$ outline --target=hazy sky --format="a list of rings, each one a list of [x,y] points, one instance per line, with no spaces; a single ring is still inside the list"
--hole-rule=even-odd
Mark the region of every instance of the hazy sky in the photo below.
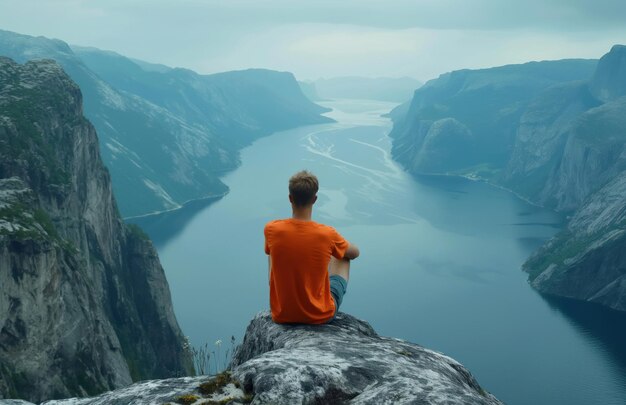
[[[408,76],[426,80],[453,69],[485,67],[536,60],[577,57],[598,58],[616,43],[626,43],[626,0],[524,0],[520,1],[492,0],[322,0],[310,1],[288,0],[0,0],[0,28],[25,34],[59,38],[71,44],[98,47],[148,61],[189,68],[204,73],[255,67],[293,71],[300,80],[343,75],[379,76]]]

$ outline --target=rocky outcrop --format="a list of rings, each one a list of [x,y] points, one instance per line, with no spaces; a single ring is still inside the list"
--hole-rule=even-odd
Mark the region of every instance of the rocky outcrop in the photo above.
[[[525,263],[524,268],[529,273],[532,286],[545,293],[594,302],[617,310],[626,311],[626,171],[593,194],[578,210],[565,230],[552,239]]]
[[[226,404],[235,405],[249,403],[250,399],[230,379],[228,374],[223,374],[218,377],[199,376],[143,381],[121,389],[108,392],[96,397],[88,398],[74,398],[63,400],[46,401],[41,405],[145,405],[184,404],[205,405]],[[0,399],[0,405],[14,405],[9,403],[5,404]]]
[[[189,355],[183,347],[183,338],[173,313],[168,285],[152,244],[138,229],[127,227],[120,218],[113,194],[109,175],[100,158],[96,131],[82,114],[82,97],[79,89],[55,62],[46,60],[20,65],[7,58],[0,58],[0,286],[0,396],[35,400],[90,395],[130,384],[133,380],[181,375],[192,371]]]
[[[98,131],[102,157],[111,175],[121,214],[126,217],[177,208],[191,200],[223,195],[229,189],[219,179],[226,171],[234,169],[239,163],[239,150],[254,140],[276,131],[303,125],[331,122],[329,118],[319,115],[327,110],[308,100],[302,93],[293,75],[289,73],[257,69],[208,75],[200,75],[187,69],[174,69],[137,62],[117,54],[92,48],[73,48],[59,40],[28,36],[0,30],[0,55],[9,57],[21,63],[31,60],[47,58],[57,61],[80,88],[84,97],[85,114]]]
[[[446,404],[499,405],[500,401],[484,390],[463,366],[449,357],[405,341],[379,336],[368,323],[340,312],[336,319],[327,325],[279,325],[272,321],[269,312],[265,311],[256,315],[249,324],[243,342],[238,348],[231,364],[231,371],[214,377],[198,377],[144,382],[94,398],[45,402],[46,405],[157,404],[172,402],[195,404],[225,403],[234,404],[250,403],[255,404],[421,404],[425,405]],[[189,402],[180,402],[183,395]]]
[[[379,336],[368,323],[342,313],[330,324],[320,326],[302,325],[281,325],[273,323],[268,312],[257,314],[248,327],[243,342],[236,352],[232,364],[232,376],[241,383],[244,391],[254,395],[253,404],[334,403],[367,404],[400,403],[429,404],[500,404],[497,399],[482,389],[473,377],[461,364],[446,356],[405,341]]]
[[[397,142],[397,148],[403,151],[396,153],[396,158],[402,158],[404,154],[411,154],[410,160],[407,159],[406,164],[410,171],[418,173],[438,173],[464,169],[473,158],[473,149],[475,145],[475,140],[470,130],[457,120],[453,118],[444,118],[433,122],[425,120],[420,123],[410,137],[405,137]]]

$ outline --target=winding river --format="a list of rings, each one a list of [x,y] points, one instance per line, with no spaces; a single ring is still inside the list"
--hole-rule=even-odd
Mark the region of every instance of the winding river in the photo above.
[[[212,343],[219,339],[225,342],[219,349],[223,360],[233,335],[240,342],[249,320],[258,311],[268,307],[267,260],[263,251],[263,225],[271,219],[290,216],[286,182],[291,174],[303,168],[313,171],[322,183],[313,219],[333,225],[361,248],[362,256],[353,263],[350,282],[342,310],[369,321],[380,334],[409,340],[450,355],[464,364],[485,388],[510,405],[626,404],[626,316],[593,306],[539,295],[528,284],[520,266],[533,251],[561,228],[563,219],[551,211],[532,206],[508,192],[483,183],[454,177],[434,176],[416,178],[405,173],[390,157],[389,120],[380,116],[395,105],[375,101],[339,100],[325,103],[337,123],[303,127],[273,134],[242,150],[242,165],[223,179],[231,190],[222,200],[194,202],[177,211],[135,220],[150,234],[156,244],[169,281],[179,323],[194,345]]]

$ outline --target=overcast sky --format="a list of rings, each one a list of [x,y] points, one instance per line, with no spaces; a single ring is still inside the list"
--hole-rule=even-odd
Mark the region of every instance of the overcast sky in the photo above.
[[[71,44],[97,47],[152,62],[189,68],[202,73],[208,73],[253,67],[261,67],[294,72],[300,80],[346,75],[375,76],[408,76],[427,80],[454,69],[486,67],[536,60],[571,58],[599,58],[615,43],[626,43],[626,0],[524,0],[520,1],[492,0],[313,0],[309,1],[293,0],[0,0],[0,29],[61,39]]]

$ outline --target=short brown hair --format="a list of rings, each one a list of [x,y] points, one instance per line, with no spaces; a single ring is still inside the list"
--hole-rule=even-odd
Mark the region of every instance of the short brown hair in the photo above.
[[[312,203],[315,196],[319,189],[319,185],[317,177],[311,173],[305,170],[303,170],[293,175],[289,180],[289,193],[292,197],[294,205],[299,206],[305,206]]]

